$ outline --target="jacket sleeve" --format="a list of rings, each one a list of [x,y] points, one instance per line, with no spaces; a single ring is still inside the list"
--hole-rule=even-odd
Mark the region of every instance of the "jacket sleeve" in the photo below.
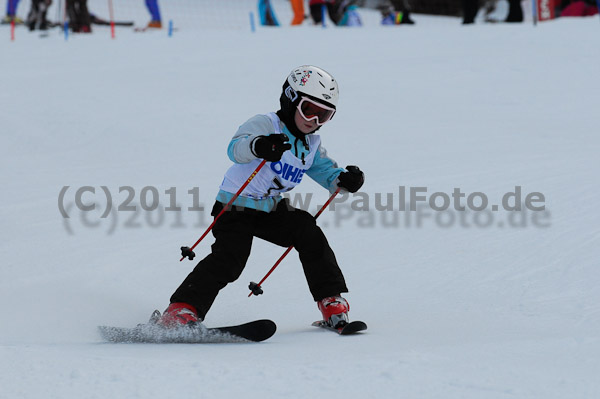
[[[227,153],[230,160],[236,163],[248,163],[258,158],[252,152],[253,139],[261,135],[267,135],[273,133],[273,126],[270,118],[266,115],[256,115],[241,125],[236,133],[233,137],[228,146]]]
[[[344,171],[344,169],[339,167],[335,161],[327,155],[326,149],[319,144],[312,166],[306,171],[307,175],[332,193],[337,189],[337,179],[340,173]]]

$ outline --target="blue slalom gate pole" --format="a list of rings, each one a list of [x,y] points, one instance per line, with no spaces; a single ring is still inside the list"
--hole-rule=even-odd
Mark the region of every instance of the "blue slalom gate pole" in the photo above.
[[[67,21],[65,21],[63,26],[64,32],[65,40],[68,40],[69,32],[69,22]]]
[[[324,3],[321,8],[322,26],[324,28],[326,28],[326,6]]]
[[[256,30],[255,22],[254,18],[254,14],[251,10],[249,13],[249,15],[251,31],[252,32],[254,33]]]
[[[173,33],[173,20],[169,20],[168,35],[170,37],[172,37]]]
[[[537,25],[537,0],[532,0],[532,10],[533,22],[534,26]]]

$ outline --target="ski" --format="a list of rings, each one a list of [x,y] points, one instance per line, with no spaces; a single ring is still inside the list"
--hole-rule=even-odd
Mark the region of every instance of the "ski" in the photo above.
[[[0,23],[2,25],[11,25],[12,23],[11,17],[6,16],[6,17],[1,20]],[[17,17],[12,17],[15,18],[15,24],[16,26],[25,24],[23,23],[25,22],[21,19]]]
[[[178,328],[166,328],[156,324],[156,311],[149,323],[141,324],[132,328],[125,328],[109,326],[98,326],[100,334],[105,341],[116,343],[223,343],[248,342],[261,342],[271,337],[276,332],[276,325],[273,321],[265,319],[257,320],[240,325],[210,328],[198,323],[192,326],[185,326]]]
[[[162,29],[150,28],[146,26],[147,27],[136,27],[134,28],[134,32],[143,33],[143,32],[154,31],[159,31]],[[172,30],[173,32],[177,32],[178,30],[178,28],[173,28]]]
[[[96,16],[92,14],[90,14],[90,19],[92,24],[98,25],[109,26],[111,25],[111,21],[105,20]],[[134,22],[132,21],[113,21],[112,23],[116,26],[123,26],[130,27],[134,26]]]
[[[322,321],[316,321],[312,323],[312,326],[323,328],[329,330],[334,331],[341,335],[351,335],[367,329],[366,323],[359,321],[354,321],[350,322],[339,328],[335,328],[330,326],[326,322],[321,320]]]

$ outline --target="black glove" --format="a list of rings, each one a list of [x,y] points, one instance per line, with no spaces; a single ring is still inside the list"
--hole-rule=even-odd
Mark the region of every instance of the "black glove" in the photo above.
[[[338,178],[339,180],[338,186],[347,190],[348,192],[353,193],[357,192],[360,189],[364,182],[364,175],[362,171],[356,166],[347,166],[346,168],[347,172],[341,172]]]
[[[291,148],[291,144],[288,143],[288,137],[284,134],[273,134],[266,136],[259,136],[254,139],[251,144],[251,151],[256,157],[264,159],[271,162],[276,162],[280,160],[283,153]]]
[[[186,246],[182,246],[181,249],[182,258],[189,258],[189,260],[193,260],[195,256],[195,253],[190,248]]]

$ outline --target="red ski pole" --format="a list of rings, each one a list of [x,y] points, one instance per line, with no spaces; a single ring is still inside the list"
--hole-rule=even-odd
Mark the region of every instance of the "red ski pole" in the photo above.
[[[277,267],[293,248],[291,245],[276,262],[273,266],[261,280],[257,283],[251,282],[249,288],[251,291],[248,296],[249,298],[253,294],[257,296],[263,293],[261,285]],[[313,218],[317,219],[326,208],[340,191],[339,187],[330,197]]]
[[[109,12],[110,21],[111,33],[111,38],[114,39],[115,39],[115,32],[114,13],[112,0],[108,0]]]
[[[213,228],[218,218],[226,211],[227,211],[232,204],[243,191],[256,175],[265,164],[267,161],[263,159],[262,161],[249,177],[246,181],[232,198],[223,208],[215,218],[211,224],[207,229],[191,248],[185,247],[181,247],[182,253],[182,258],[179,260],[181,261],[188,256],[191,261],[195,255],[193,250],[205,237]]]

